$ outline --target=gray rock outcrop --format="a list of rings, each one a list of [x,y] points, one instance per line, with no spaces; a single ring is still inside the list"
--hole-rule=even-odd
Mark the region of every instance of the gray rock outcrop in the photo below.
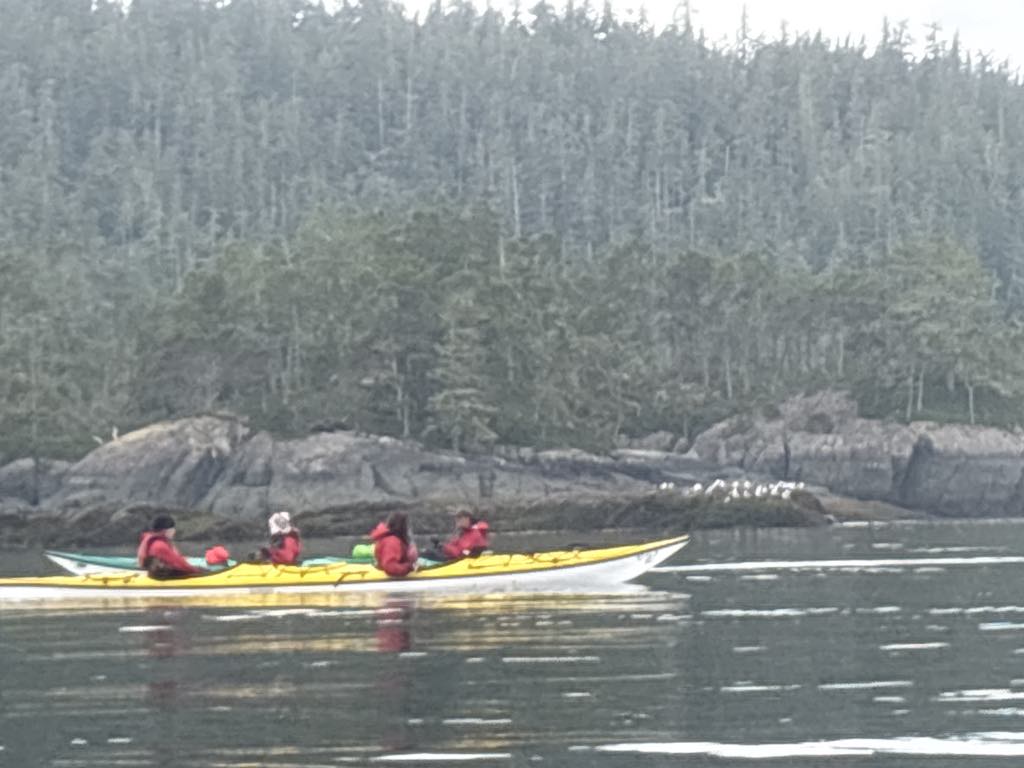
[[[657,450],[625,449],[604,457],[573,449],[560,450],[506,449],[493,456],[472,456],[429,449],[416,442],[347,431],[319,432],[297,439],[275,439],[265,432],[252,432],[244,423],[229,417],[205,416],[158,423],[122,436],[99,447],[71,466],[50,463],[38,500],[26,495],[26,478],[31,479],[32,463],[24,460],[0,469],[0,495],[20,504],[37,502],[41,512],[61,514],[64,519],[98,526],[125,508],[195,510],[226,519],[253,520],[279,507],[308,512],[372,505],[404,504],[411,502],[452,503],[529,502],[568,495],[627,495],[645,492],[658,482],[689,482],[706,477],[714,468],[694,458]]]
[[[51,508],[69,508],[87,506],[100,502],[142,502],[187,509],[197,505],[224,470],[232,456],[248,437],[249,430],[237,420],[208,416],[157,423],[124,435],[93,450],[82,459],[65,470],[58,491],[40,502]]]
[[[348,432],[319,433],[299,439],[275,441],[263,432],[247,442],[228,462],[224,471],[200,501],[198,506],[223,516],[261,516],[275,507],[311,510],[399,500],[422,500],[475,503],[486,499],[539,498],[565,493],[626,493],[646,489],[650,484],[611,459],[575,451],[533,451],[526,462],[493,457],[471,457],[450,452],[432,451],[415,442]]]
[[[959,425],[928,426],[922,429],[911,454],[899,496],[905,505],[959,516],[1024,515],[1024,438],[1020,435],[993,428]]]
[[[0,498],[16,499],[34,505],[41,499],[51,496],[58,491],[64,474],[71,465],[67,462],[44,459],[35,460],[30,458],[23,458],[10,463],[0,468]]]
[[[278,507],[333,518],[368,508],[378,510],[421,503],[438,509],[459,502],[507,508],[562,503],[565,498],[637,496],[664,482],[677,487],[718,478],[801,480],[840,495],[957,516],[1024,515],[1024,435],[991,428],[918,422],[906,425],[860,418],[852,400],[841,393],[828,392],[785,402],[769,416],[737,417],[721,422],[698,436],[687,454],[673,453],[668,432],[640,445],[633,444],[602,456],[573,449],[557,450],[499,447],[492,456],[474,456],[429,449],[417,442],[342,430],[280,440],[230,417],[205,416],[160,423],[129,433],[97,448],[75,464],[21,460],[0,468],[0,514],[19,520],[49,516],[86,527],[134,524],[156,509],[189,510],[216,518],[219,525],[248,524]]]
[[[782,405],[776,418],[752,418],[736,417],[713,426],[695,439],[691,454],[705,461],[765,474],[780,479],[801,480],[841,494],[867,500],[877,500],[951,516],[1015,516],[1024,514],[1024,436],[990,427],[915,422],[908,425],[858,418],[855,403],[842,393],[828,392],[816,396],[795,398]]]

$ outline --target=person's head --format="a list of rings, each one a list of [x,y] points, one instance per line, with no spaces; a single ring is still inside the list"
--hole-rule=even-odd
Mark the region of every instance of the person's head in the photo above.
[[[173,538],[175,533],[175,520],[169,515],[161,514],[154,519],[150,529],[155,532],[161,533],[168,538]]]
[[[269,532],[271,536],[278,535],[285,535],[292,532],[294,528],[292,524],[289,511],[278,511],[271,515],[268,521]]]
[[[472,527],[475,521],[471,511],[465,507],[458,507],[455,512],[455,525],[458,530],[467,530]]]
[[[387,519],[388,529],[404,541],[408,543],[410,538],[408,515],[402,511],[393,511]]]

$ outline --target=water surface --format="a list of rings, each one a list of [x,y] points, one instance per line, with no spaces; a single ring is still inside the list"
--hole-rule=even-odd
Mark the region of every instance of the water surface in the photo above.
[[[826,529],[705,533],[640,586],[608,594],[393,598],[304,596],[244,607],[208,606],[0,611],[0,765],[95,766],[337,766],[341,765],[620,766],[929,766],[1019,765],[1024,758],[1024,525],[1005,523],[839,526]],[[0,557],[5,572],[43,572],[37,556],[20,553]]]

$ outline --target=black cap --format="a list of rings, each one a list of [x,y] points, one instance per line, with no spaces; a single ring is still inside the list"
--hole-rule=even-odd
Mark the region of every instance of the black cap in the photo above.
[[[175,520],[169,515],[163,514],[157,516],[152,523],[151,530],[156,531],[166,530],[168,529],[175,528]]]

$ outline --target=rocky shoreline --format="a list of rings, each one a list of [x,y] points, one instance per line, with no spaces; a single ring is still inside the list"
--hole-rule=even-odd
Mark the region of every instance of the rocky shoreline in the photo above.
[[[722,466],[739,467],[744,472],[798,480],[829,489],[833,494],[865,501],[881,502],[944,517],[1024,517],[1024,430],[1009,431],[985,426],[915,422],[905,424],[867,419],[858,416],[856,403],[842,392],[826,392],[808,397],[798,397],[784,403],[772,417],[734,417],[718,424],[697,437],[689,453],[698,459]]]
[[[555,531],[566,534],[618,529],[644,531],[653,535],[671,535],[694,530],[744,526],[773,527],[825,525],[835,520],[813,493],[801,492],[786,500],[743,500],[730,504],[671,492],[652,491],[633,495],[569,495],[488,505],[481,510],[499,535]],[[244,518],[224,518],[196,508],[171,508],[147,504],[121,505],[96,505],[73,515],[26,510],[0,515],[0,549],[122,546],[133,541],[157,513],[170,513],[177,519],[180,540],[207,543],[249,541],[263,537],[263,522]],[[440,502],[383,502],[338,506],[294,515],[305,537],[328,538],[365,535],[374,523],[398,508],[411,513],[418,531],[440,533],[451,529],[451,506]],[[854,513],[842,519],[872,519]]]
[[[414,441],[338,430],[283,440],[252,429],[234,416],[210,415],[158,423],[110,440],[75,463],[22,459],[0,467],[0,547],[123,545],[159,510],[179,516],[187,539],[250,540],[271,510],[290,509],[309,536],[361,535],[392,508],[413,511],[422,530],[447,530],[451,507],[467,503],[485,512],[499,531],[585,531],[622,527],[667,532],[736,525],[816,525],[835,519],[887,519],[928,516],[1018,516],[1024,514],[1024,435],[990,428],[922,423],[894,424],[859,418],[852,402],[841,393],[828,392],[787,402],[771,417],[735,417],[712,427],[687,446],[666,432],[628,443],[604,456],[571,449],[542,451],[505,447],[482,457],[429,449]],[[755,497],[748,491],[710,497],[690,487],[720,478],[722,486],[784,479],[806,483],[808,489],[789,498]]]

